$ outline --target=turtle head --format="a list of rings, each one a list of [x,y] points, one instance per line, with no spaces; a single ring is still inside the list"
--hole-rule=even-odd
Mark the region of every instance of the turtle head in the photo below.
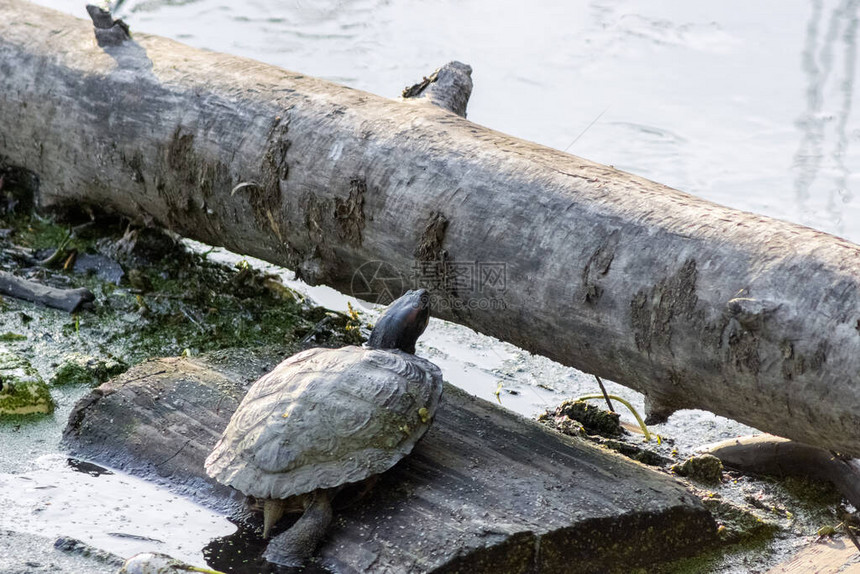
[[[409,291],[390,304],[376,324],[367,343],[367,347],[383,349],[397,349],[410,353],[414,353],[417,340],[424,331],[429,321],[430,309],[430,297],[425,289]]]

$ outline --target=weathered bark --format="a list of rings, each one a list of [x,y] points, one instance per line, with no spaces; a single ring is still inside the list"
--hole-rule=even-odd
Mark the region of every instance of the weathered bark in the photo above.
[[[707,409],[779,435],[860,456],[860,248],[811,229],[721,207],[632,175],[489,130],[437,107],[408,100],[393,101],[240,58],[193,49],[143,33],[117,47],[98,48],[90,24],[15,0],[0,5],[0,153],[9,162],[40,174],[42,206],[86,203],[169,227],[180,234],[288,266],[306,280],[368,297],[401,292],[411,278],[437,290],[436,314],[565,363],[645,392],[656,415],[691,407]]]
[[[567,438],[491,403],[470,396],[447,384],[434,423],[409,456],[378,478],[368,495],[352,504],[349,497],[361,488],[346,489],[334,500],[335,518],[317,555],[334,572],[466,572],[545,573],[618,572],[703,551],[716,541],[716,525],[699,500],[671,478],[580,440]],[[93,391],[74,408],[64,439],[76,455],[163,482],[205,504],[239,514],[240,521],[249,519],[241,507],[242,496],[208,477],[202,465],[241,400],[250,380],[272,367],[271,362],[239,352],[225,352],[209,358],[162,359],[145,362]],[[211,566],[229,571],[227,560],[241,560],[248,569],[249,550],[224,541],[208,546]]]

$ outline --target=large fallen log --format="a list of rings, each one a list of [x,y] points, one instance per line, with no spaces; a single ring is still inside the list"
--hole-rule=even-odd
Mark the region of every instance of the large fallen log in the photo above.
[[[500,134],[421,100],[390,100],[245,59],[195,49],[142,33],[118,46],[98,47],[91,24],[16,0],[0,4],[0,161],[38,173],[42,206],[90,205],[167,227],[183,235],[288,266],[306,280],[361,295],[398,294],[413,281],[435,289],[437,315],[644,392],[655,418],[681,408],[702,408],[801,442],[860,456],[860,250],[856,245],[811,229],[725,208],[612,168]],[[435,99],[456,110],[464,102],[460,97]]]
[[[346,574],[368,572],[574,573],[579,572],[619,572],[701,552],[716,543],[716,525],[700,500],[668,476],[580,440],[569,438],[446,384],[435,422],[409,457],[381,476],[367,497],[349,505],[349,496],[338,495],[348,506],[339,510],[318,555],[330,571]],[[155,480],[159,480],[211,507],[230,510],[239,520],[248,520],[239,494],[207,477],[202,464],[236,409],[250,381],[273,365],[243,353],[225,352],[214,358],[161,359],[145,362],[93,391],[76,405],[65,433],[65,443],[79,456]],[[247,561],[254,548],[239,547],[230,539],[212,542],[206,549],[211,566],[231,572],[229,561]],[[258,554],[266,545],[254,535]]]

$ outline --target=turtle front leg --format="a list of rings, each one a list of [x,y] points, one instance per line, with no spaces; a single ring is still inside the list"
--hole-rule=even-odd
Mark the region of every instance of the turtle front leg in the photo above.
[[[272,539],[262,556],[270,562],[284,566],[301,566],[312,556],[325,534],[332,519],[333,513],[331,504],[332,492],[321,489],[308,496],[309,502],[303,514],[292,527]]]

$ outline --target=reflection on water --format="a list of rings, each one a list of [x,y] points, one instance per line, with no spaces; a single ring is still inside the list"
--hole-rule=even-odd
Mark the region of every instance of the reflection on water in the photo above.
[[[794,185],[798,204],[803,208],[809,199],[816,181],[822,175],[832,175],[832,185],[823,183],[821,192],[826,194],[826,206],[840,232],[844,227],[841,215],[842,204],[850,202],[854,196],[848,184],[851,173],[846,157],[850,141],[848,129],[854,95],[854,85],[857,63],[858,0],[846,0],[832,8],[828,17],[824,17],[824,8],[822,0],[813,0],[802,59],[802,68],[807,78],[806,109],[796,123],[803,134],[794,159],[795,181]],[[826,141],[828,126],[832,126],[833,141]],[[829,107],[828,100],[835,100]]]

